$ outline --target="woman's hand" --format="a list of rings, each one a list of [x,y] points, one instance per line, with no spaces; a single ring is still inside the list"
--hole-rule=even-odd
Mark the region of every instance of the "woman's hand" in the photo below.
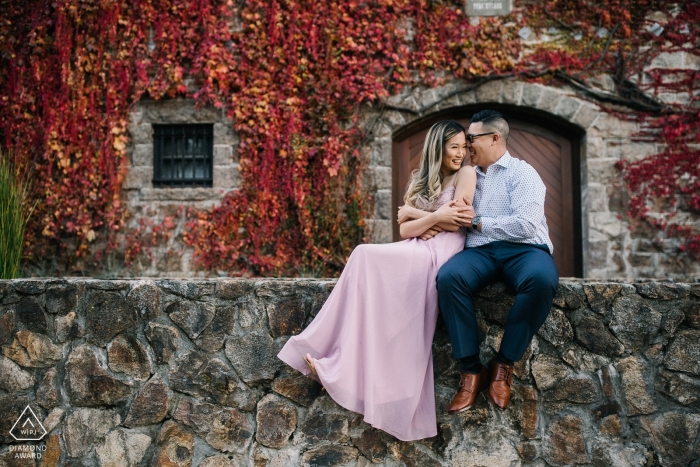
[[[412,212],[414,208],[408,205],[404,205],[399,208],[398,213],[397,219],[399,224],[400,224],[415,217]]]

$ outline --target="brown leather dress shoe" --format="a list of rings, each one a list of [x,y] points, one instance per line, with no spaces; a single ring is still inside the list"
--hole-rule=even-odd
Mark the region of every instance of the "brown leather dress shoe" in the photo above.
[[[473,407],[478,393],[486,388],[489,381],[488,374],[488,368],[484,365],[478,374],[468,373],[462,373],[461,376],[458,390],[447,410],[448,414],[456,414],[468,410]]]
[[[488,391],[488,398],[498,409],[505,410],[509,403],[511,392],[511,385],[513,373],[513,367],[502,363],[494,362],[492,365],[491,380]]]

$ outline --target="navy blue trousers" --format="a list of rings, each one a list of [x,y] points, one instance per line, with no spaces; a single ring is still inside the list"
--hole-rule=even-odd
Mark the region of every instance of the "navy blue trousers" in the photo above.
[[[508,359],[516,362],[520,360],[535,334],[548,316],[559,280],[558,271],[546,245],[523,244],[504,241],[497,241],[480,246],[467,248],[454,256],[440,268],[437,278],[437,285],[440,310],[451,338],[453,358],[458,359],[479,354],[478,327],[472,301],[473,295],[481,288],[493,282],[501,281],[516,290],[516,298],[507,319],[500,349],[501,353]]]

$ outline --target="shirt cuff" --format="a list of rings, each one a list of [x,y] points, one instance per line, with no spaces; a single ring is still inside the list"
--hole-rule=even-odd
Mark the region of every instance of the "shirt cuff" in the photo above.
[[[493,232],[493,226],[495,222],[495,219],[490,217],[485,217],[481,216],[481,233],[490,236]]]

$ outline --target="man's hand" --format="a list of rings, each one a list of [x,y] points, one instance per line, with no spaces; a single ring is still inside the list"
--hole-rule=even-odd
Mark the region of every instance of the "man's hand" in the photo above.
[[[418,237],[422,240],[429,240],[429,239],[434,237],[438,233],[443,231],[443,229],[437,225],[434,225],[434,226],[425,231],[425,232]]]
[[[476,215],[471,201],[466,196],[461,200],[456,200],[456,206],[460,207],[462,214],[464,214],[467,219],[461,222],[460,221],[460,225],[467,227],[472,227],[472,220]]]

